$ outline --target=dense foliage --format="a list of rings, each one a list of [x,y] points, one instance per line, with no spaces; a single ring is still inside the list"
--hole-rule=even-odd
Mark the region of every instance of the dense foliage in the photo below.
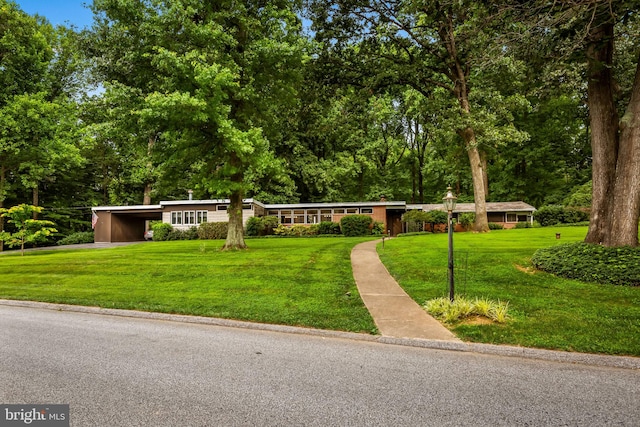
[[[55,221],[62,236],[90,229],[91,206],[149,204],[162,200],[184,199],[189,188],[196,198],[230,198],[238,206],[244,196],[270,203],[378,200],[382,197],[414,203],[440,203],[447,184],[453,186],[460,202],[500,201],[524,200],[536,207],[558,204],[595,210],[590,240],[615,245],[623,237],[635,245],[640,202],[637,178],[640,83],[638,68],[640,29],[638,6],[634,2],[601,0],[558,3],[555,8],[542,1],[513,3],[444,0],[436,3],[364,1],[307,0],[277,0],[266,7],[250,2],[178,0],[93,0],[94,26],[80,32],[26,14],[10,0],[0,0],[0,207],[27,203],[47,207],[42,218]],[[238,209],[231,209],[233,240],[241,245]],[[486,230],[489,226],[482,211],[465,227]]]
[[[535,219],[543,226],[548,226],[560,224],[572,224],[584,222],[589,220],[589,216],[588,212],[577,208],[565,207],[557,205],[548,205],[550,206],[545,206],[539,209],[535,212]]]
[[[245,226],[245,236],[263,236],[270,235],[274,233],[274,229],[278,226],[278,221],[277,217],[273,216],[266,216],[262,217],[251,217],[247,219]]]
[[[350,215],[343,217],[340,221],[340,227],[343,235],[349,237],[370,235],[373,223],[373,221],[371,217],[367,215]]]
[[[6,209],[0,207],[0,217],[7,219],[8,227],[13,231],[0,231],[0,242],[6,243],[11,247],[19,246],[23,256],[24,254],[25,245],[29,245],[33,244],[46,242],[57,231],[54,227],[54,223],[49,220],[37,220],[37,214],[42,213],[43,208],[31,205],[23,204]]]
[[[598,245],[583,243],[571,243],[540,249],[536,251],[532,258],[532,263],[537,268],[559,276],[589,282],[619,285],[640,286],[640,249],[628,247],[609,248]]]
[[[151,228],[153,232],[153,241],[163,241],[167,240],[168,235],[173,231],[173,227],[171,224],[159,222],[155,222],[151,224]]]
[[[226,239],[228,231],[228,222],[212,222],[210,223],[202,223],[198,228],[198,237],[203,240],[220,239]]]
[[[94,233],[91,231],[84,232],[76,232],[69,235],[61,239],[56,243],[59,245],[86,244],[94,243]]]

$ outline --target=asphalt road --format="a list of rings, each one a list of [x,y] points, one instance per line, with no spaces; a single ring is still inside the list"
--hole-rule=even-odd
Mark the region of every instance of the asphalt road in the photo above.
[[[204,325],[7,306],[0,306],[0,403],[70,404],[71,426],[461,426],[470,425],[515,426],[638,426],[640,422],[640,371],[636,370],[401,346],[362,341]]]

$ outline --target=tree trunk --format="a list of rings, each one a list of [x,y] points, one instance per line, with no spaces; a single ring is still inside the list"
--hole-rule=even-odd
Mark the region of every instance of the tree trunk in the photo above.
[[[638,220],[640,216],[640,59],[639,57],[631,98],[626,112],[620,121],[619,146],[616,170],[615,190],[613,194],[613,207],[611,211],[613,215],[610,234],[604,240],[604,246],[638,246]]]
[[[473,186],[474,190],[475,214],[475,221],[473,227],[473,231],[478,232],[485,232],[489,231],[487,212],[486,207],[485,184],[485,173],[483,169],[481,155],[477,147],[475,140],[475,134],[472,128],[468,128],[461,132],[466,146],[471,168]]]
[[[147,172],[148,176],[144,186],[143,195],[143,205],[151,205],[151,194],[153,187],[153,183],[151,175],[151,172],[153,168],[153,164],[151,158],[156,139],[155,135],[148,137],[147,158],[148,156],[147,167]]]
[[[613,52],[613,24],[599,26],[591,35],[592,39],[586,49],[587,63],[589,116],[591,131],[592,159],[592,177],[593,181],[592,204],[589,228],[585,241],[588,243],[601,244],[607,239],[612,221],[613,196],[615,191],[615,184],[616,166],[618,154],[618,116],[614,101],[613,79],[610,66],[612,62]]]
[[[489,196],[489,189],[487,168],[487,164],[488,164],[486,152],[482,151],[480,151],[480,155],[483,174],[484,189],[485,199],[490,197]]]
[[[33,189],[32,205],[37,207],[38,205],[39,207],[39,187],[36,183],[36,185]],[[34,210],[33,215],[33,219],[36,220],[38,219],[38,212]]]
[[[417,178],[416,173],[416,165],[417,159],[411,159],[411,170],[412,184],[412,188],[411,203],[416,203],[417,183],[416,184]]]
[[[474,128],[467,127],[458,131],[464,142],[469,160],[472,177],[475,207],[475,221],[472,229],[476,232],[489,232],[487,211],[486,210],[486,189],[488,188],[486,171],[484,166],[483,155],[478,148]],[[470,114],[470,105],[468,99],[468,90],[464,79],[457,82],[456,94],[458,98],[463,116]],[[460,74],[461,78],[464,78],[464,74]]]
[[[235,167],[236,171],[231,177],[232,187],[230,198],[230,204],[228,208],[228,217],[229,217],[227,238],[222,250],[234,250],[247,248],[244,238],[243,219],[243,191],[241,190],[243,183],[243,175],[240,171],[241,162],[235,153],[231,153],[230,164]]]
[[[228,210],[229,221],[228,226],[228,232],[225,244],[222,249],[224,250],[235,249],[246,249],[247,247],[244,240],[243,219],[243,196],[241,191],[237,190],[232,192],[230,199],[230,204]]]
[[[150,205],[151,203],[151,198],[152,184],[148,182],[146,182],[144,187],[143,194],[143,205]]]
[[[468,154],[472,176],[476,217],[473,230],[477,232],[489,232],[486,206],[486,189],[488,185],[486,171],[483,165],[482,154],[478,148],[475,132],[472,127],[468,126],[458,130],[458,134],[462,137]],[[449,77],[454,85],[453,92],[459,103],[462,118],[470,115],[469,93],[470,89],[467,83],[470,73],[470,66],[461,62],[456,45],[456,33],[453,23],[453,16],[449,15],[446,25],[442,26],[439,31],[440,37],[446,47],[449,56],[451,60]]]

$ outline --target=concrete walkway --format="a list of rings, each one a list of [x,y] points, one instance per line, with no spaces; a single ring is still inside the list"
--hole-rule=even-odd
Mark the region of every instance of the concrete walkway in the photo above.
[[[397,338],[415,338],[454,341],[461,342],[456,336],[431,316],[406,294],[384,267],[377,254],[376,247],[379,240],[360,244],[354,247],[351,253],[351,258],[353,273],[359,292],[377,327],[382,336]]]

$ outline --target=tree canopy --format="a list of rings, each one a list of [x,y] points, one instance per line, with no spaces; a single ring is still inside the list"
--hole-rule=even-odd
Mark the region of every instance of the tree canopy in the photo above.
[[[442,0],[437,2],[358,0],[285,0],[252,2],[179,0],[93,0],[94,24],[85,30],[51,26],[44,18],[29,16],[10,0],[0,2],[0,208],[25,203],[48,207],[41,215],[55,219],[62,234],[90,226],[90,207],[99,204],[149,204],[162,199],[182,198],[191,188],[196,198],[230,198],[228,248],[243,248],[242,199],[248,197],[275,203],[395,199],[418,203],[439,203],[450,184],[461,202],[476,202],[474,230],[488,231],[486,201],[524,201],[537,206],[577,202],[592,210],[587,242],[610,246],[637,245],[640,210],[640,17],[636,1],[576,0],[571,2]]]

